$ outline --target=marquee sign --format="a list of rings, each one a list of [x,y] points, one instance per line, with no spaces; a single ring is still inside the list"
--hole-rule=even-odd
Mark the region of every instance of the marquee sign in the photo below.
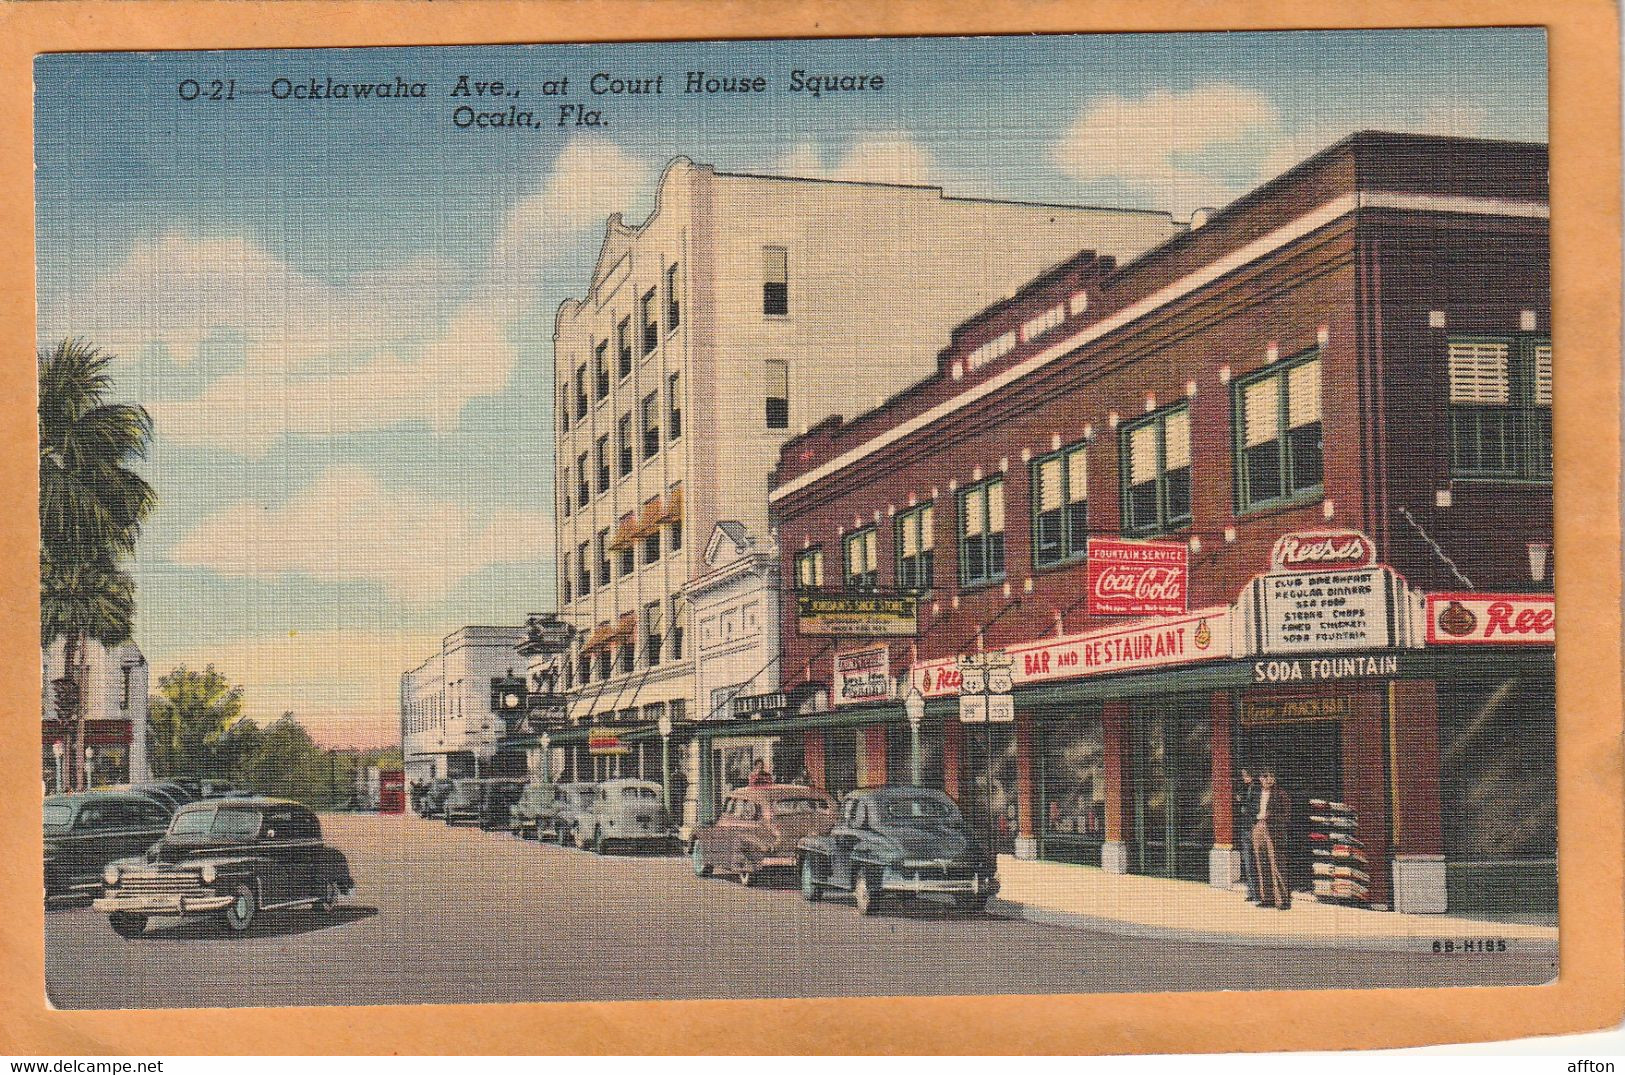
[[[1089,616],[1104,616],[1180,614],[1187,611],[1188,575],[1188,546],[1182,542],[1130,541],[1090,537],[1087,554],[1087,605]]]
[[[1555,641],[1555,606],[1553,595],[1474,593],[1435,593],[1426,596],[1426,642],[1431,645],[1553,645]]]
[[[858,651],[836,654],[833,660],[833,704],[838,706],[887,700],[892,697],[893,686],[889,666],[889,649],[884,645]]]
[[[803,635],[817,636],[888,637],[912,637],[918,633],[918,599],[913,596],[885,596],[869,594],[797,594],[796,598],[798,631]]]

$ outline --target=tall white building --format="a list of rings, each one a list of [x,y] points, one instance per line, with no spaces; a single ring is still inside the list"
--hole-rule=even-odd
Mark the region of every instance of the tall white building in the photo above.
[[[64,640],[58,639],[42,651],[42,773],[46,787],[54,791],[79,785],[81,771],[95,784],[148,781],[152,777],[147,750],[149,702],[149,666],[134,640],[109,647],[90,639],[78,657],[72,678],[79,684],[85,721],[85,741],[80,745],[89,751],[75,758],[76,722],[59,720],[53,682],[66,675]],[[56,744],[60,743],[62,752],[59,782]]]
[[[767,537],[767,480],[784,439],[832,415],[862,412],[933,371],[952,326],[1083,247],[1127,260],[1180,230],[1168,214],[951,198],[939,188],[726,174],[678,157],[664,172],[651,216],[639,227],[610,216],[603,246],[584,296],[564,301],[556,317],[558,591],[561,616],[578,631],[562,684],[575,721],[706,719],[714,709],[696,689],[686,584],[706,570],[699,544],[723,518]]]
[[[400,709],[402,749],[408,783],[443,777],[489,775],[496,760],[498,738],[504,733],[503,719],[494,705],[492,680],[505,678],[511,671],[523,676],[523,661],[513,649],[526,635],[523,627],[464,626],[445,637],[439,650],[401,677]]]

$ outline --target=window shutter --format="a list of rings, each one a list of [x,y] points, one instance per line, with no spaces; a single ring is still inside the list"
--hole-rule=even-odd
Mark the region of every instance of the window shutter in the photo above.
[[[1003,485],[1002,481],[996,481],[989,484],[987,491],[988,507],[988,533],[997,535],[1005,530],[1005,509]]]
[[[1288,374],[1288,427],[1294,429],[1321,421],[1321,391],[1320,360],[1316,359],[1292,368]]]
[[[1508,360],[1509,349],[1506,343],[1478,343],[1452,342],[1449,346],[1448,361],[1450,388],[1450,400],[1451,404],[1505,405],[1509,400]]]
[[[1157,475],[1157,428],[1155,423],[1148,423],[1133,429],[1130,434],[1129,443],[1129,482],[1132,487],[1156,480]]]
[[[1279,380],[1274,376],[1250,384],[1244,389],[1243,406],[1244,446],[1250,448],[1276,440],[1279,434]]]
[[[1087,487],[1087,453],[1080,448],[1067,455],[1067,494],[1069,502],[1075,503],[1085,500],[1088,494]]]
[[[1552,344],[1538,345],[1535,349],[1534,401],[1537,406],[1551,407],[1552,403],[1552,383],[1553,377]]]
[[[1039,509],[1041,513],[1046,513],[1060,508],[1062,503],[1061,462],[1060,458],[1051,458],[1042,462],[1038,467]]]
[[[963,502],[965,521],[965,536],[970,537],[978,537],[982,535],[985,523],[985,490],[979,488],[966,493]]]
[[[1190,418],[1188,410],[1181,409],[1167,415],[1164,421],[1164,471],[1169,472],[1189,467],[1191,459],[1190,448]]]

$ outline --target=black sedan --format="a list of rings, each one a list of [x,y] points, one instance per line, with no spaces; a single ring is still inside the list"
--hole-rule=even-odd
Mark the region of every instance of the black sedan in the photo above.
[[[332,912],[342,896],[355,890],[346,856],[323,842],[318,818],[305,806],[285,800],[251,799],[202,800],[177,812],[166,834],[142,856],[110,862],[102,873],[103,894],[92,906],[108,915],[112,928],[123,937],[139,936],[150,916],[218,914],[234,933],[248,929],[260,911],[304,906]]]
[[[113,860],[141,853],[164,836],[174,808],[138,791],[92,791],[79,793],[48,796],[44,803],[44,877],[46,898],[93,891],[100,885],[104,867]]]
[[[955,802],[941,791],[908,786],[892,786],[851,792],[843,799],[839,822],[827,834],[808,836],[797,845],[801,893],[806,900],[817,901],[828,890],[851,891],[860,914],[871,915],[889,898],[905,896],[948,897],[962,910],[980,911],[998,890],[995,861],[975,839]]]

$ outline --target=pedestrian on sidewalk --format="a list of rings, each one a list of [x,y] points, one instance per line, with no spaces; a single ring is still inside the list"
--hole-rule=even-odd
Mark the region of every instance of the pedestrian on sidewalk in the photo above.
[[[1258,820],[1261,794],[1258,782],[1249,768],[1244,766],[1239,771],[1241,786],[1234,796],[1236,827],[1240,836],[1236,842],[1240,853],[1242,873],[1249,902],[1262,903],[1254,864],[1255,860],[1251,830]]]
[[[1286,878],[1278,847],[1283,851],[1287,849],[1292,816],[1292,798],[1277,781],[1273,766],[1261,767],[1258,777],[1261,789],[1258,818],[1253,827],[1252,839],[1258,887],[1262,905],[1284,910],[1291,907],[1291,888]]]

